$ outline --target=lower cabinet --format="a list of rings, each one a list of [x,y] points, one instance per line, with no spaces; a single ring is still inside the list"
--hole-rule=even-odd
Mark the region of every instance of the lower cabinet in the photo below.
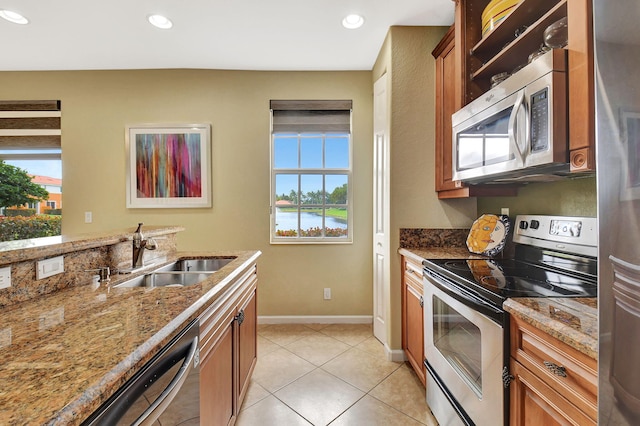
[[[597,361],[581,353],[563,342],[512,316],[511,321],[511,349],[510,372],[513,377],[510,387],[510,426],[523,425],[597,425]]]
[[[426,384],[426,372],[423,361],[424,359],[424,331],[423,298],[422,268],[420,263],[408,257],[402,256],[402,345],[406,356],[422,383]]]
[[[201,425],[221,426],[234,424],[249,385],[251,376],[257,360],[257,305],[256,301],[257,281],[257,269],[254,265],[242,273],[236,282],[210,307],[200,316],[200,385]]]

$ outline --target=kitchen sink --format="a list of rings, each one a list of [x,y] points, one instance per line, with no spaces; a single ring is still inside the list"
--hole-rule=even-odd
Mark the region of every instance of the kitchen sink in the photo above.
[[[209,257],[211,258],[193,259],[182,259],[156,269],[146,274],[131,279],[116,285],[113,287],[137,287],[188,286],[200,283],[206,279],[212,274],[237,258],[235,257]]]
[[[235,259],[235,257],[231,258],[214,258],[192,259],[181,259],[175,263],[180,265],[180,271],[195,271],[212,272],[216,271],[220,269]]]
[[[114,287],[161,287],[165,286],[180,287],[197,284],[207,279],[213,272],[197,272],[175,271],[154,271],[115,285]]]

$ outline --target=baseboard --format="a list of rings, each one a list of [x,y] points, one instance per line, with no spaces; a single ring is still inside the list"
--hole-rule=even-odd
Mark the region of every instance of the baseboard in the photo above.
[[[292,324],[296,323],[301,324],[372,324],[373,320],[373,316],[258,316],[258,324]]]
[[[391,349],[385,342],[384,347],[386,357],[388,361],[397,362],[403,362],[407,361],[407,359],[405,353],[403,349]]]

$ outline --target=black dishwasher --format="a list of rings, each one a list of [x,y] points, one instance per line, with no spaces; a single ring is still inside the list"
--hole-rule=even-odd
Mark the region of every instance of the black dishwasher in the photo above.
[[[199,320],[194,320],[137,373],[84,422],[83,425],[150,425],[157,421],[163,425],[199,425],[200,411],[199,388],[199,350],[198,346],[199,328]]]

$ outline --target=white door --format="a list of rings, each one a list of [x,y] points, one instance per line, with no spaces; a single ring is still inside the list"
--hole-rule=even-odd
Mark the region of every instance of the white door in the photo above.
[[[373,253],[374,258],[373,285],[373,335],[384,344],[387,345],[387,330],[386,320],[387,316],[390,287],[389,220],[390,205],[389,192],[389,120],[387,115],[388,105],[387,74],[385,74],[374,83],[374,201],[373,211],[374,235],[373,240],[374,244]]]

